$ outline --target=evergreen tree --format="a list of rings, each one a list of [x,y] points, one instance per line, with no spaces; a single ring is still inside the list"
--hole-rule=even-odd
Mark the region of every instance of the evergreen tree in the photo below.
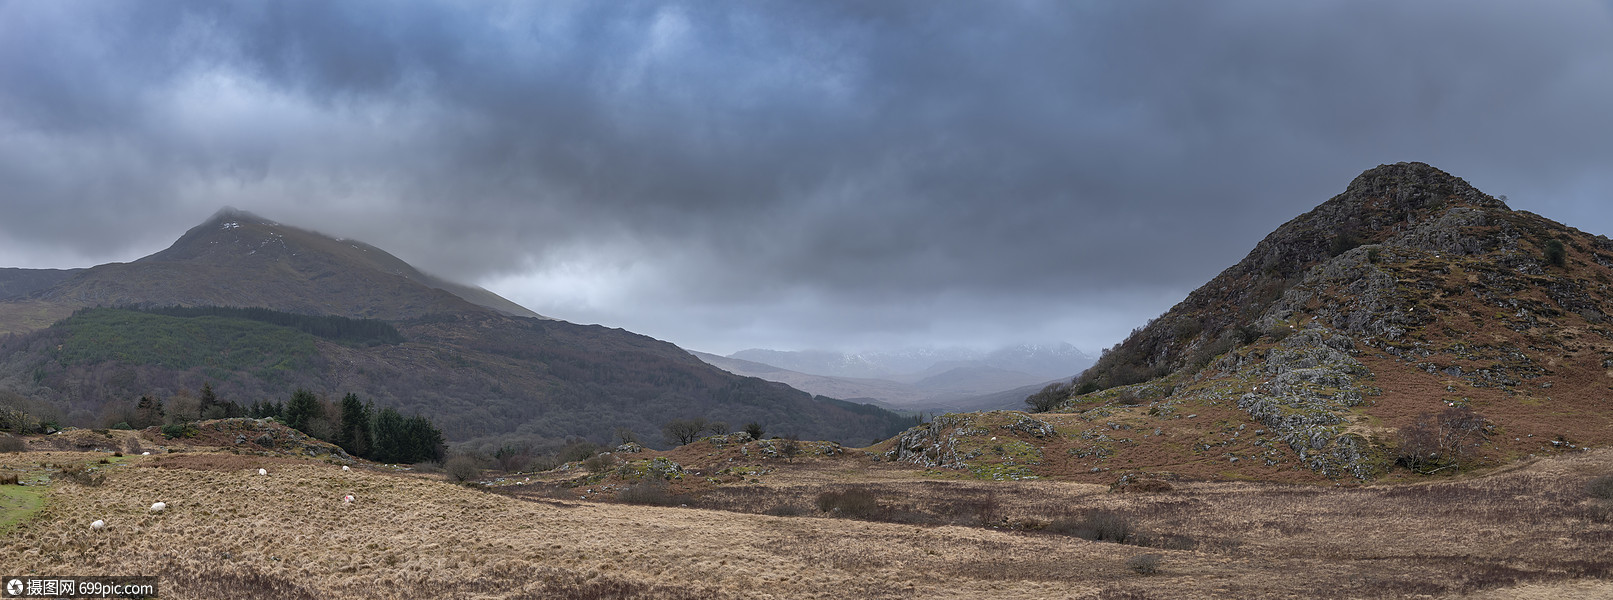
[[[272,403],[265,401],[254,402],[249,414],[252,418],[273,418],[280,419],[283,415],[283,406],[278,403]]]
[[[137,403],[136,412],[137,421],[134,426],[142,428],[162,424],[165,415],[165,411],[161,400],[155,400],[148,396],[142,396]]]
[[[395,463],[410,463],[441,460],[444,455],[444,442],[442,434],[426,417],[417,415],[406,419],[393,408],[388,407],[381,410],[373,419],[373,449],[369,458],[380,462]]]
[[[381,410],[376,416],[373,422],[373,449],[370,458],[378,462],[393,463],[401,462],[405,451],[404,428],[404,419],[395,409],[388,407]]]
[[[308,434],[309,423],[314,419],[322,415],[322,407],[318,399],[312,392],[299,388],[293,394],[283,413],[285,424],[290,427]]]
[[[444,441],[441,432],[426,417],[417,415],[406,420],[404,426],[404,434],[407,441],[408,455],[404,460],[409,463],[428,461],[441,461],[444,454]]]
[[[213,407],[219,403],[218,399],[210,384],[205,382],[200,391],[200,404],[199,408],[201,412],[205,414],[209,408]]]
[[[1552,239],[1546,242],[1544,246],[1544,254],[1547,262],[1554,266],[1561,267],[1565,266],[1566,256],[1566,250],[1564,245],[1560,240]]]
[[[247,413],[242,406],[233,401],[219,399],[209,383],[205,383],[199,394],[199,414],[202,419],[211,419],[241,417]]]
[[[355,394],[349,393],[344,396],[341,405],[341,418],[340,427],[337,437],[337,444],[355,456],[368,456],[372,448],[372,435],[370,423],[373,409],[361,403]]]

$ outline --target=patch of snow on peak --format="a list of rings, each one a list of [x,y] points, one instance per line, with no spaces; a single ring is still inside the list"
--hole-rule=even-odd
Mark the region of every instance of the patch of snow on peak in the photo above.
[[[226,222],[221,225],[221,228],[225,230],[235,229],[240,227],[240,223],[232,221],[230,222]]]

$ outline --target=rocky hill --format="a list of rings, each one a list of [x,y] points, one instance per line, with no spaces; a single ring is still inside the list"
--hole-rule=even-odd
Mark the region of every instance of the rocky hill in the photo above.
[[[1094,367],[1067,385],[1049,387],[1035,397],[1058,413],[1041,419],[1076,445],[1036,459],[1041,470],[1116,479],[1115,471],[1297,479],[1320,477],[1355,480],[1457,471],[1542,454],[1613,443],[1613,333],[1605,309],[1613,295],[1613,242],[1508,206],[1455,177],[1422,163],[1403,163],[1366,170],[1339,195],[1276,229],[1239,262],[1107,352]],[[934,457],[968,446],[975,462],[999,460],[968,441],[978,427],[959,419],[949,426],[910,432],[891,450],[893,458]]]
[[[0,302],[0,322],[16,324],[10,336],[0,336],[0,389],[53,406],[62,424],[108,426],[142,394],[167,399],[210,383],[220,396],[244,405],[259,401],[284,401],[297,386],[337,399],[349,391],[386,406],[430,416],[451,440],[559,444],[572,437],[610,443],[618,428],[634,431],[648,444],[660,444],[660,425],[672,419],[698,417],[729,422],[736,428],[754,420],[776,433],[862,444],[901,429],[902,418],[878,408],[819,397],[758,379],[735,376],[705,364],[671,344],[618,329],[547,319],[483,289],[449,283],[421,272],[380,249],[350,240],[341,240],[227,209],[189,231],[168,249],[139,260],[35,277],[26,293]],[[382,321],[402,338],[359,343],[274,324],[220,316],[180,316],[119,309],[164,306],[256,307],[303,315],[328,315]]]

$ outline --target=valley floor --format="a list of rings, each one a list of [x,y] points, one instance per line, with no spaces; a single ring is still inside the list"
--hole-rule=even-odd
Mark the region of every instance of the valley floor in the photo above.
[[[109,459],[109,453],[45,451],[0,454],[0,474],[39,484],[49,479],[43,511],[0,534],[0,575],[160,575],[163,598],[1078,598],[1111,599],[1244,598],[1613,598],[1613,502],[1586,493],[1588,479],[1613,473],[1612,449],[1538,460],[1484,476],[1413,485],[1346,487],[1179,481],[1166,493],[1111,493],[1106,486],[1046,481],[996,482],[941,479],[852,456],[779,462],[768,477],[721,486],[700,504],[732,510],[634,505],[576,499],[557,487],[530,486],[531,493],[498,494],[367,464],[345,472],[337,464],[301,459],[200,451]],[[951,524],[878,522],[828,517],[810,507],[817,492],[860,488],[921,513],[942,514],[935,506],[966,506],[990,516]],[[1011,526],[1096,511],[1121,515],[1152,545],[1100,542]],[[106,477],[99,485],[74,484],[57,471],[84,464]],[[1127,562],[1144,553],[1158,556],[1158,573],[1139,575]],[[780,505],[807,507],[798,517],[757,514]],[[147,510],[157,500],[170,506],[160,514]]]

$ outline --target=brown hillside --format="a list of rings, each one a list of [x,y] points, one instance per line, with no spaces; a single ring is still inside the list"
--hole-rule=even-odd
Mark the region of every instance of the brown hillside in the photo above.
[[[359,318],[402,319],[437,313],[488,310],[523,316],[538,315],[482,289],[450,284],[422,273],[381,249],[353,241],[341,240],[270,221],[242,211],[226,209],[190,231],[165,250],[130,263],[113,263],[89,268],[53,286],[35,292],[34,297],[55,304],[74,307],[137,304],[158,305],[262,307],[291,312],[336,315]]]
[[[1455,177],[1418,162],[1375,167],[1355,179],[1344,193],[1278,228],[1244,259],[1105,354],[1096,366],[1065,388],[1048,390],[1060,414],[1036,415],[1060,433],[1048,442],[1029,442],[1037,453],[1025,473],[1114,480],[1127,471],[1303,481],[1318,477],[1357,480],[1453,472],[1545,453],[1568,452],[1613,441],[1613,333],[1605,308],[1613,294],[1613,242],[1504,205]],[[905,460],[935,463],[938,453],[974,454],[958,463],[975,472],[1008,456],[979,438],[1001,435],[977,423],[983,416],[904,435]]]

